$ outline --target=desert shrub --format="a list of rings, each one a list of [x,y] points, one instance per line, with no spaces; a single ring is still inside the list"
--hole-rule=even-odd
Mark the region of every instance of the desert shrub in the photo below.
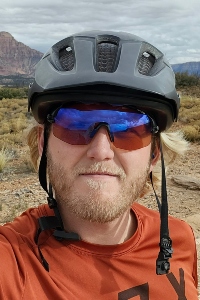
[[[19,118],[13,119],[10,121],[10,132],[17,133],[24,130],[27,126],[27,122],[25,116],[21,114]]]
[[[2,87],[4,88],[0,88],[0,99],[4,99],[2,98],[8,99],[19,98],[17,99],[27,98],[28,90],[27,88],[12,88]]]
[[[198,123],[199,119],[199,115],[200,111],[195,111],[191,109],[190,110],[186,109],[184,109],[180,112],[179,119],[180,120],[185,123],[189,122],[190,123],[196,123],[196,120]]]
[[[191,122],[199,120],[200,112],[200,98],[190,97],[192,98],[184,97],[181,100],[181,104],[179,114],[179,119],[183,119],[182,118],[186,119],[187,123],[189,120],[190,124]]]
[[[2,109],[4,108],[10,111],[7,112],[13,111],[12,110],[13,105],[15,107],[22,107],[20,108],[27,111],[27,99],[17,99],[19,98],[7,99],[5,98],[0,101],[0,108]],[[0,90],[1,92],[1,87]]]
[[[9,122],[5,122],[1,124],[0,131],[0,135],[8,134],[10,131],[10,126]]]
[[[0,108],[0,124],[3,119],[4,117],[3,111],[2,113]]]
[[[200,77],[197,75],[189,75],[188,72],[184,72],[182,73],[178,72],[175,74],[176,80],[176,86],[177,88],[186,87],[196,86],[200,84]]]
[[[25,139],[23,135],[21,134],[23,133],[10,133],[6,134],[0,135],[0,148],[3,147],[4,144],[6,144],[6,146],[8,149],[12,149],[15,145],[17,146],[21,146],[25,145]]]
[[[23,114],[19,114],[21,115],[17,118],[11,118],[10,120],[6,120],[2,122],[0,122],[0,135],[11,133],[17,133],[24,130],[27,126],[27,122],[26,118]]]
[[[28,124],[31,122],[31,118],[30,113],[27,113],[27,100],[25,99],[4,99],[0,101],[0,150],[1,148],[6,143],[6,147],[13,148],[14,145],[18,146],[26,144],[25,143],[25,139],[23,135],[23,131],[27,128]]]
[[[194,142],[200,140],[200,127],[197,126],[187,125],[185,126],[184,126],[182,130],[187,140],[192,141],[190,142]]]
[[[200,141],[200,98],[188,96],[183,96],[181,99],[181,104],[179,114],[179,123],[181,123],[182,130],[184,133],[187,139],[192,142],[196,142]]]
[[[199,119],[195,121],[195,125],[199,127],[200,129],[200,119]]]
[[[3,171],[7,163],[10,159],[10,155],[8,149],[7,149],[3,147],[0,151],[0,172],[4,172]]]

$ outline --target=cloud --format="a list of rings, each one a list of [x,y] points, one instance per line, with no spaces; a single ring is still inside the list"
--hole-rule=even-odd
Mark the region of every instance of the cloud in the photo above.
[[[186,61],[191,60],[200,60],[199,53],[194,51],[200,49],[199,33],[200,31],[200,23],[199,0],[191,0],[188,2],[180,0],[162,0],[150,0],[123,0],[109,0],[78,0],[74,1],[56,0],[58,1],[46,0],[41,1],[11,0],[2,0],[0,10],[1,30],[10,32],[16,39],[35,49],[45,52],[53,44],[59,40],[73,33],[88,30],[96,29],[126,31],[140,36],[153,44],[166,54],[172,63],[178,62],[179,58]]]

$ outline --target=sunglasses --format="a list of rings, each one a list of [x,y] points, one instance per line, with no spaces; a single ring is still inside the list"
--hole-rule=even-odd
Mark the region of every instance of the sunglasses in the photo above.
[[[109,108],[102,108],[102,106],[94,105],[85,105],[80,105],[69,107],[63,107],[56,109],[53,113],[48,115],[47,118],[48,122],[53,123],[52,127],[53,135],[64,142],[74,145],[88,145],[101,127],[106,128],[109,136],[110,140],[116,148],[127,150],[136,150],[149,145],[153,134],[158,132],[158,127],[153,119],[141,111],[137,110],[133,110],[125,107],[113,106],[109,106]]]

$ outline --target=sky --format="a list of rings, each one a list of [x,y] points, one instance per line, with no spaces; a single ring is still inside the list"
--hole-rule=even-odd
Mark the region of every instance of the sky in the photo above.
[[[171,64],[188,62],[193,61],[200,61],[200,0],[55,0],[57,1],[49,0],[1,0],[0,13],[0,31],[4,31],[8,32],[18,41],[32,48],[45,53],[53,44],[70,35],[79,32],[89,30],[125,31],[139,36],[155,46],[164,53]]]

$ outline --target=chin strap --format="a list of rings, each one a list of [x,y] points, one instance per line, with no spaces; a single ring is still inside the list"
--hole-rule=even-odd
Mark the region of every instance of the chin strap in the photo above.
[[[156,274],[159,275],[167,274],[168,273],[170,269],[170,265],[169,260],[172,256],[173,250],[172,245],[172,241],[169,236],[168,221],[168,206],[167,197],[166,180],[165,169],[163,153],[161,144],[160,143],[161,162],[162,176],[162,180],[161,197],[162,201],[160,204],[160,202],[154,188],[153,184],[152,173],[150,173],[150,177],[153,189],[157,202],[160,214],[160,244],[159,242],[160,249],[157,260],[156,261]]]
[[[43,151],[40,163],[39,170],[39,180],[42,187],[46,192],[48,195],[47,199],[49,207],[54,210],[54,212],[55,216],[44,216],[39,218],[38,221],[38,230],[35,239],[36,244],[38,245],[38,249],[41,259],[43,265],[46,270],[49,271],[49,265],[45,258],[44,257],[38,244],[39,240],[39,237],[42,232],[46,230],[53,230],[53,235],[57,240],[62,241],[63,239],[70,240],[80,240],[79,234],[71,232],[65,232],[61,216],[58,208],[57,203],[53,196],[53,192],[51,184],[49,184],[49,189],[47,189],[47,180],[46,176],[47,160],[46,154],[47,148],[47,129],[45,126],[44,131],[44,140]]]

